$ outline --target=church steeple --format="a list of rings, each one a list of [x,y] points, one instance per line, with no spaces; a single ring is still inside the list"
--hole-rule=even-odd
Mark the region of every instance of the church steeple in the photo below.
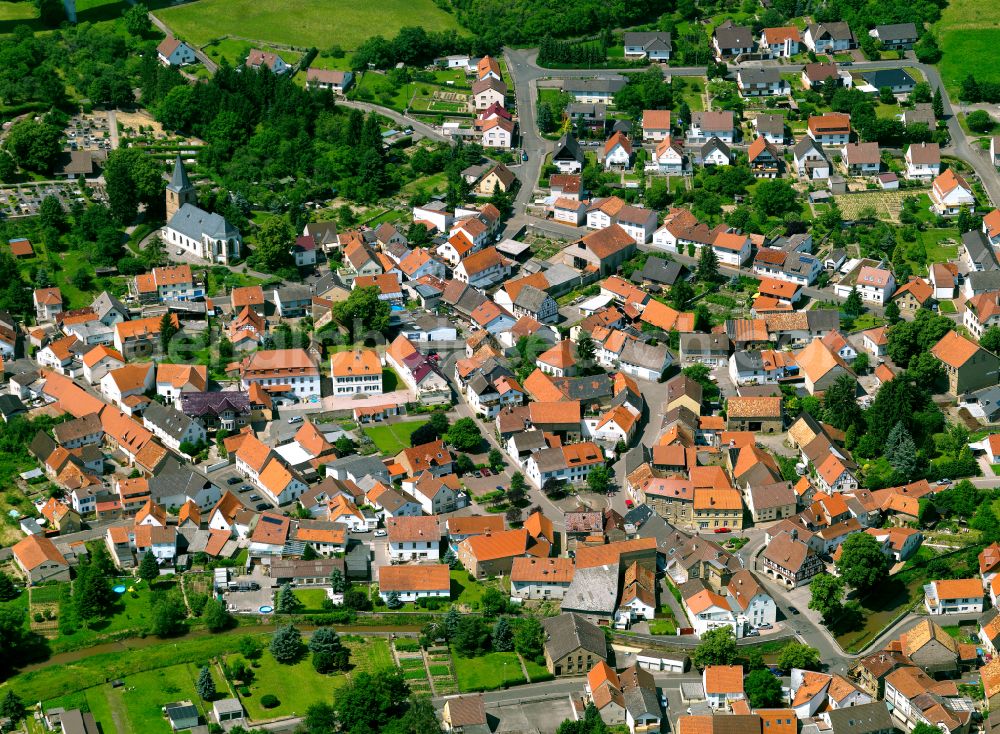
[[[188,177],[179,153],[176,157],[173,172],[169,183],[166,188],[166,216],[168,222],[185,203],[197,204],[196,190]]]

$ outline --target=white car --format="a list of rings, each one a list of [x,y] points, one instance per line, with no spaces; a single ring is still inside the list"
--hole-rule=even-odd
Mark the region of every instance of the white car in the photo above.
[[[377,537],[383,537],[387,536],[387,530],[383,529],[377,529],[374,534]]]

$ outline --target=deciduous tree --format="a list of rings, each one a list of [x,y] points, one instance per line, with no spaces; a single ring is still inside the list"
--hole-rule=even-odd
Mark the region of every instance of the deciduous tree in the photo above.
[[[836,565],[839,574],[846,584],[865,593],[874,588],[886,578],[889,566],[889,560],[874,537],[866,533],[852,533],[841,546],[841,556]]]
[[[692,654],[692,661],[697,667],[702,668],[713,665],[732,665],[737,658],[737,649],[736,642],[732,628],[725,626],[705,632],[701,637],[701,641]]]

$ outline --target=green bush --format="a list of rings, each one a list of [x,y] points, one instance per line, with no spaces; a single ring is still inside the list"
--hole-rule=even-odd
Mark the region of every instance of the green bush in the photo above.
[[[279,699],[272,694],[266,694],[260,698],[260,702],[261,706],[266,709],[276,708],[280,703]]]
[[[244,685],[239,687],[238,690],[239,694],[244,697],[249,697],[251,694],[250,688]]]

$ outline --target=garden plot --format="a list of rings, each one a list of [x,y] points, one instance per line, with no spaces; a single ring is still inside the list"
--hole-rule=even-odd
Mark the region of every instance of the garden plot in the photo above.
[[[881,220],[898,223],[903,200],[914,195],[914,191],[910,190],[884,191],[878,190],[838,195],[833,198],[840,209],[844,220],[856,220],[861,219],[873,212],[875,217]]]

